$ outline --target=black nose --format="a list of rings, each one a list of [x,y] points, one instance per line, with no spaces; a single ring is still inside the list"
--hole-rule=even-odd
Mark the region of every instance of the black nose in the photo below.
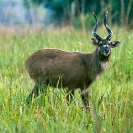
[[[109,48],[107,47],[106,46],[104,51],[107,53],[109,52]]]
[[[109,49],[106,49],[105,52],[108,53],[109,53]]]

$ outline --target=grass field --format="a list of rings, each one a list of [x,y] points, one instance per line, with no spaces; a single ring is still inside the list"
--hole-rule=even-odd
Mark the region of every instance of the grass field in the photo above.
[[[39,49],[48,48],[57,48],[69,51],[78,51],[87,52],[92,51],[96,48],[91,44],[90,39],[92,36],[90,31],[85,32],[87,33],[82,33],[82,31],[68,30],[63,30],[55,29],[47,31],[38,31],[26,30],[22,32],[15,33],[5,32],[6,31],[0,33],[0,132],[3,133],[96,133],[133,133],[133,67],[133,32],[126,32],[121,29],[113,28],[114,34],[112,40],[118,40],[122,43],[118,48],[112,49],[112,53],[110,61],[109,66],[104,74],[95,82],[94,82],[89,91],[91,108],[89,113],[84,109],[82,101],[80,97],[79,90],[77,90],[74,99],[75,102],[72,102],[68,107],[65,97],[67,95],[63,89],[60,90],[56,88],[49,87],[48,91],[46,96],[42,95],[35,99],[30,107],[27,107],[26,104],[25,99],[32,89],[34,85],[33,81],[28,76],[25,69],[24,64],[25,59],[33,52]],[[107,33],[105,29],[101,29],[105,33],[98,32],[102,37],[106,37]],[[45,106],[43,105],[45,100]]]

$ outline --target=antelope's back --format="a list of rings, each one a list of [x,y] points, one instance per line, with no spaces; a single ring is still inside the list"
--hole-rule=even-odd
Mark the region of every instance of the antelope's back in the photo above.
[[[61,50],[55,49],[42,49],[44,50],[39,50],[33,53],[26,59],[25,64],[26,69],[29,74],[32,72],[36,71],[35,70],[45,66],[48,62],[53,61],[55,58],[63,56],[66,52]],[[37,67],[36,68],[36,69],[33,68]]]

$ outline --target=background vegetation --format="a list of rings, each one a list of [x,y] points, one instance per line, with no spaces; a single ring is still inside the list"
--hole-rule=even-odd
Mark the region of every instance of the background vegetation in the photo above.
[[[132,20],[133,12],[133,7],[132,0],[89,0],[24,0],[25,6],[29,8],[32,2],[35,5],[43,5],[44,7],[45,8],[50,10],[48,11],[52,11],[51,19],[56,22],[54,23],[57,25],[69,25],[78,28],[80,27],[85,28],[89,26],[87,25],[92,26],[94,21],[93,21],[92,17],[91,12],[95,12],[98,16],[102,17],[105,11],[109,11],[109,21],[110,25],[113,24],[124,26],[127,28],[129,28],[133,27],[133,18]]]
[[[108,20],[109,25],[118,25],[128,30],[132,28],[133,26],[133,0],[80,0],[5,0],[0,0],[0,25],[8,27],[17,26],[22,27],[22,28],[26,26],[45,27],[45,28],[52,25],[62,27],[62,26],[66,26],[76,28],[81,28],[84,30],[90,28],[94,25],[94,19],[91,12],[95,12],[98,17],[98,18],[103,18],[103,15],[105,11],[109,11],[109,15]],[[104,24],[103,23],[102,19],[100,21],[100,25]]]
[[[82,33],[80,30],[66,30],[66,29],[42,31],[25,30],[22,32],[10,33],[6,31],[2,31],[0,34],[0,92],[0,132],[11,133],[24,133],[29,132],[36,133],[36,132],[40,133],[44,132],[51,133],[75,133],[92,133],[96,132],[111,133],[115,132],[120,133],[133,133],[133,75],[132,77],[133,70],[132,68],[133,64],[132,57],[133,59],[133,49],[132,45],[133,33],[128,33],[121,29],[113,28],[114,34],[113,40],[118,40],[122,43],[118,48],[112,49],[112,54],[108,69],[106,71],[91,87],[89,92],[90,98],[90,106],[91,104],[90,112],[86,112],[83,106],[82,99],[81,101],[79,90],[76,91],[76,94],[74,99],[75,103],[73,102],[68,106],[65,98],[67,94],[63,89],[60,90],[57,88],[48,87],[47,95],[41,95],[33,101],[30,107],[27,106],[25,100],[26,96],[30,93],[34,85],[33,81],[29,77],[26,73],[24,66],[24,62],[27,57],[34,51],[38,49],[46,48],[59,48],[64,50],[73,51],[80,51],[85,52],[92,51],[96,48],[90,43],[91,31]],[[103,37],[108,36],[105,32],[100,34]],[[99,28],[98,33],[103,29]]]

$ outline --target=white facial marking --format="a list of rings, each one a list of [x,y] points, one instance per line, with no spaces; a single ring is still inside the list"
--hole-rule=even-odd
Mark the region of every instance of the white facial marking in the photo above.
[[[103,45],[104,48],[109,46],[107,45]]]
[[[99,44],[102,44],[102,41],[100,41]]]
[[[107,54],[106,52],[100,53],[106,57],[110,54],[110,50]]]
[[[115,43],[116,42],[112,42],[113,46]]]

